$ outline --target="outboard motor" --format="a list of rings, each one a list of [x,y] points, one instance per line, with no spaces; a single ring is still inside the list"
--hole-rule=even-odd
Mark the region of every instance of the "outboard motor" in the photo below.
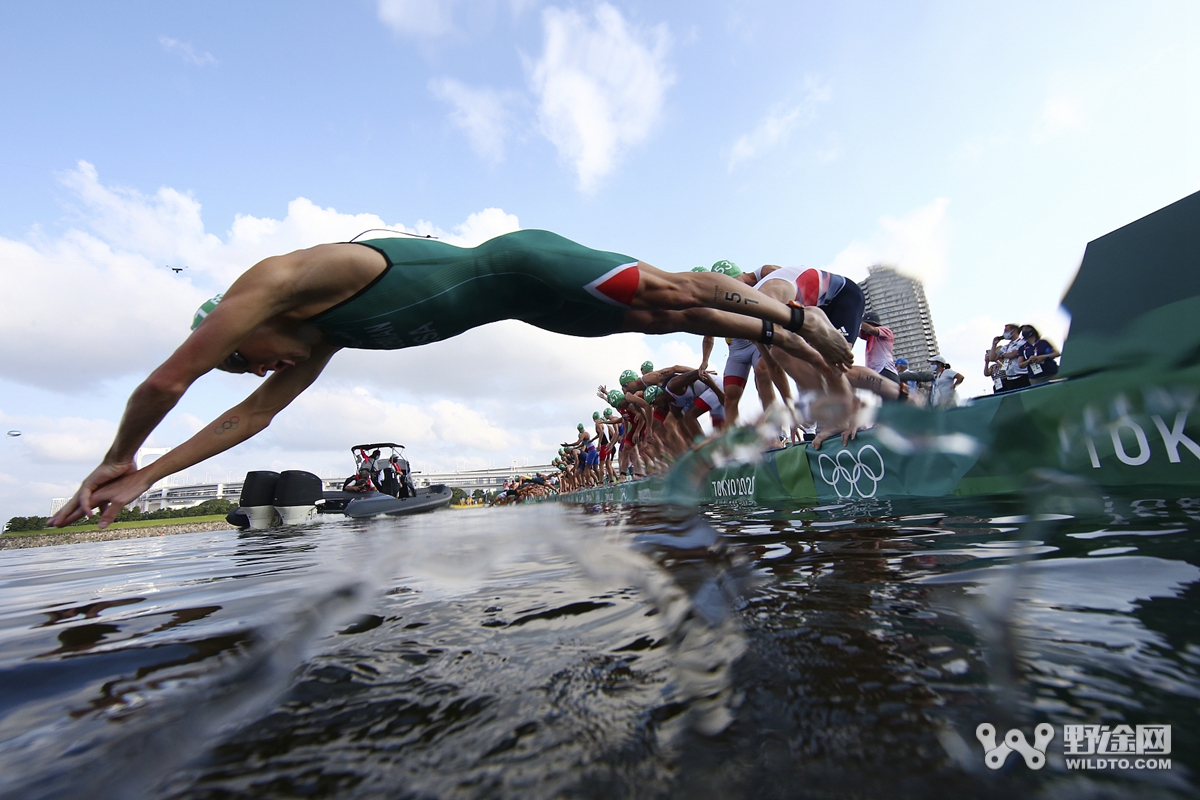
[[[252,471],[247,474],[243,483],[240,501],[240,507],[231,517],[240,512],[245,516],[251,529],[264,529],[279,524],[280,518],[275,507],[276,489],[281,477],[279,473],[272,471]],[[231,524],[235,520],[230,519]]]
[[[317,514],[317,503],[323,499],[323,488],[321,479],[313,473],[297,470],[288,470],[280,474],[273,498],[273,504],[283,524],[288,525],[302,524],[313,520]]]

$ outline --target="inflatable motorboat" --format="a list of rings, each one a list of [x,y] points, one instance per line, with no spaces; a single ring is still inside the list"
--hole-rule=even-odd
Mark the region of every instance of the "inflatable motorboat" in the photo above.
[[[327,514],[340,514],[354,518],[406,515],[431,511],[448,506],[452,498],[452,489],[441,484],[417,489],[412,480],[412,470],[402,455],[403,446],[393,443],[368,443],[352,447],[356,462],[356,474],[344,482],[342,490],[325,490],[319,476],[306,471],[292,470],[282,472],[250,471],[242,484],[241,505],[225,517],[229,523],[240,528],[264,529],[280,525],[294,525],[312,522]],[[385,448],[389,451],[387,456],[382,455]]]

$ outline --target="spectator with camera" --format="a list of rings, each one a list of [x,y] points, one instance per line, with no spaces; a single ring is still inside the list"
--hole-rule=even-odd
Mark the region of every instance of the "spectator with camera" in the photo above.
[[[1028,378],[1031,385],[1044,383],[1059,374],[1056,360],[1061,354],[1058,349],[1042,338],[1036,328],[1030,325],[1024,325],[1020,330],[1021,343],[1017,364],[1028,371]]]

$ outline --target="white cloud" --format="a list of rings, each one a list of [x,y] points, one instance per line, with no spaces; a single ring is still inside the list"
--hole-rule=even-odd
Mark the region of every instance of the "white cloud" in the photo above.
[[[73,417],[54,418],[41,415],[9,415],[0,409],[0,426],[7,430],[15,429],[23,432],[19,438],[8,437],[5,448],[11,448],[13,457],[27,457],[35,463],[41,463],[43,471],[55,472],[61,464],[80,464],[91,465],[99,462],[108,448],[116,431],[116,425],[110,420]]]
[[[632,27],[612,5],[600,4],[591,19],[572,9],[547,8],[543,12],[545,42],[541,59],[529,65],[531,87],[538,99],[539,128],[576,172],[583,191],[593,191],[598,181],[613,170],[621,154],[646,139],[661,114],[667,89],[676,81],[666,61],[671,39],[665,24],[644,31]]]
[[[777,102],[751,131],[739,137],[732,146],[728,166],[730,173],[740,163],[751,159],[786,142],[796,129],[812,121],[815,116],[817,106],[828,101],[832,95],[831,86],[820,83],[816,78],[808,77],[805,82],[802,99],[797,102]],[[825,149],[818,155],[823,160],[831,160],[841,151]]]
[[[164,186],[150,197],[133,190],[104,186],[92,164],[84,162],[59,177],[75,198],[79,226],[54,239],[36,231],[23,242],[0,237],[0,266],[3,270],[5,291],[0,294],[0,378],[59,391],[82,391],[103,380],[150,371],[186,336],[192,313],[203,300],[228,286],[237,276],[262,258],[329,241],[344,241],[371,227],[433,234],[450,243],[468,247],[519,227],[518,218],[497,208],[484,209],[448,231],[423,220],[409,229],[371,214],[343,214],[300,197],[289,203],[283,220],[239,215],[224,238],[206,232],[199,203],[189,195]],[[188,270],[175,274],[167,266],[187,266]]]
[[[429,87],[436,97],[454,106],[449,118],[455,125],[465,132],[473,150],[482,158],[497,163],[503,160],[505,140],[508,134],[509,116],[508,104],[512,102],[513,97],[511,93],[497,91],[487,88],[475,89],[451,78],[438,78],[430,81]]]
[[[159,42],[165,51],[176,54],[187,63],[199,66],[204,66],[217,63],[216,59],[212,54],[207,52],[197,53],[195,49],[190,43],[184,42],[165,36],[159,36]]]
[[[380,20],[397,34],[414,37],[435,37],[445,35],[454,31],[453,10],[455,3],[451,0],[379,0],[377,9]]]
[[[646,337],[639,334],[624,334],[601,338],[576,338],[548,332],[513,319],[477,328],[452,339],[386,354],[373,351],[342,351],[326,370],[330,380],[365,384],[419,400],[449,398],[475,405],[496,398],[514,399],[513,417],[504,421],[534,424],[518,417],[535,406],[536,416],[554,419],[563,405],[591,396],[598,382],[614,383],[620,372],[654,356]]]
[[[926,283],[936,285],[945,276],[948,265],[949,237],[949,222],[946,212],[949,201],[945,198],[938,199],[899,218],[887,216],[880,219],[878,231],[868,240],[854,242],[841,251],[825,269],[858,280],[867,275],[867,267],[876,264],[886,264]]]
[[[444,234],[441,238],[448,242],[462,246],[474,246],[502,234],[519,230],[519,222],[517,217],[498,208],[492,207],[471,214],[464,223],[454,227],[455,234]]]
[[[364,387],[343,386],[315,387],[304,394],[272,424],[267,441],[287,450],[343,450],[355,441],[379,441],[381,436],[409,445],[419,445],[427,451],[437,445],[465,445],[493,452],[505,449],[512,443],[511,435],[488,419],[487,415],[460,403],[446,400],[420,405],[391,401]]]

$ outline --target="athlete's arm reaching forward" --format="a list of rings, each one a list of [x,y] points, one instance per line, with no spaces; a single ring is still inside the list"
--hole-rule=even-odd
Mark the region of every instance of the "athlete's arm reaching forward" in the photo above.
[[[273,418],[314,382],[338,348],[323,344],[316,348],[310,358],[292,367],[280,370],[271,375],[246,399],[220,416],[184,443],[140,470],[134,470],[131,458],[128,468],[117,477],[88,488],[87,481],[77,494],[51,521],[52,525],[63,526],[85,515],[93,508],[100,508],[100,526],[111,523],[123,507],[135,500],[155,482],[238,445],[266,428]],[[84,486],[89,489],[88,495],[84,496]]]
[[[261,420],[263,409],[274,409],[266,422],[313,382],[337,348],[323,342],[319,332],[303,321],[333,305],[371,281],[386,265],[382,256],[364,247],[344,245],[324,245],[264,260],[240,276],[184,343],[131,394],[113,443],[102,462],[83,482],[74,497],[48,521],[51,526],[64,526],[104,505],[99,523],[103,528],[115,518],[123,503],[131,502],[140,492],[124,500],[130,487],[144,483],[148,487],[156,480],[231,447],[267,425],[246,433],[247,411]],[[238,417],[237,427],[243,432],[232,440],[223,434],[202,445],[204,431],[142,471],[137,470],[133,460],[138,449],[198,377],[215,368],[272,377],[240,405],[215,421],[214,425],[234,424],[229,415]],[[112,490],[99,495],[97,489],[111,485]]]

